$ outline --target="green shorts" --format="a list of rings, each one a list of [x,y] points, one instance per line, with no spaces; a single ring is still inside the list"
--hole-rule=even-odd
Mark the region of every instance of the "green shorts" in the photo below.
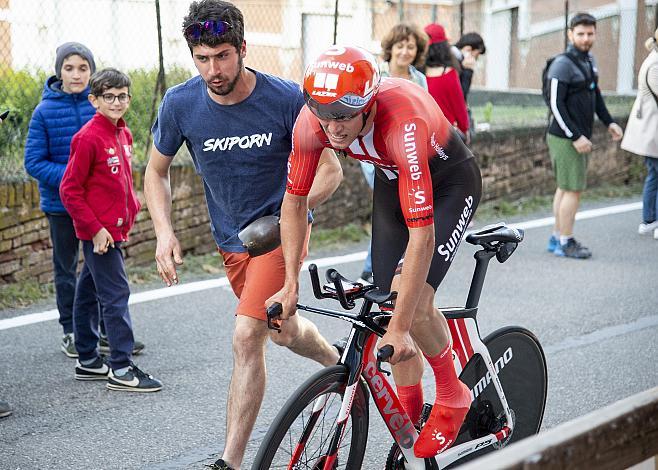
[[[578,153],[574,147],[571,140],[566,138],[561,138],[547,133],[547,143],[551,160],[557,183],[557,187],[563,190],[580,192],[586,188],[586,176],[589,157],[589,153],[583,154]]]

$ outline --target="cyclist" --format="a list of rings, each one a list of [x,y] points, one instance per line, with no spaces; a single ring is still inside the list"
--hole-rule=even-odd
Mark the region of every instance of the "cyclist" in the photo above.
[[[481,176],[472,154],[464,144],[428,93],[409,81],[395,78],[381,78],[373,56],[360,48],[332,46],[306,68],[303,88],[306,105],[300,112],[293,131],[293,150],[290,155],[287,188],[282,205],[281,228],[286,274],[284,288],[269,299],[267,303],[280,302],[283,306],[282,320],[294,315],[298,294],[299,262],[303,247],[308,194],[322,150],[328,147],[358,160],[371,162],[376,166],[372,227],[372,254],[375,285],[384,290],[393,288],[398,294],[393,316],[380,345],[389,344],[395,348],[391,361],[401,403],[414,423],[418,421],[423,401],[421,380],[423,363],[417,352],[417,344],[434,370],[437,390],[436,404],[414,447],[417,457],[430,457],[448,448],[454,441],[471,403],[471,392],[457,377],[452,361],[449,330],[445,318],[434,306],[435,291],[447,272],[466,228],[478,204],[481,193]]]

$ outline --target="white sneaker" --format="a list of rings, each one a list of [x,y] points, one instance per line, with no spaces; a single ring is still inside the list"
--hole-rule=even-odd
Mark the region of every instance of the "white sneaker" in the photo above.
[[[641,223],[638,228],[638,233],[641,235],[650,235],[653,231],[655,236],[655,230],[657,230],[658,228],[658,220],[648,224],[644,223]]]
[[[654,239],[658,240],[658,229],[657,227],[654,231],[653,236]]]

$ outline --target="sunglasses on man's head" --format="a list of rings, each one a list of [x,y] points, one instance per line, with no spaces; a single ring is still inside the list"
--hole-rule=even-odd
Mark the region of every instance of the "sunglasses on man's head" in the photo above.
[[[232,25],[226,21],[218,20],[207,20],[207,21],[192,23],[184,29],[184,35],[187,40],[199,40],[204,33],[208,33],[215,37],[221,36],[231,29]]]

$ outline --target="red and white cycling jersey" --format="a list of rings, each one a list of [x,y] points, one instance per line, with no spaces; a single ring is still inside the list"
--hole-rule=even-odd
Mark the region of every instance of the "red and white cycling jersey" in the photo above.
[[[399,178],[398,191],[401,207],[408,227],[419,227],[432,224],[434,215],[432,177],[446,168],[473,156],[469,150],[463,145],[433,98],[420,87],[409,81],[395,78],[383,78],[376,99],[376,113],[373,126],[367,134],[357,138],[343,152],[356,159],[370,162],[381,168],[390,181]],[[332,148],[329,139],[316,118],[305,105],[297,119],[293,132],[293,148],[289,158],[289,169],[287,185],[287,193],[304,196],[309,193],[316,171],[321,152],[325,147]]]

